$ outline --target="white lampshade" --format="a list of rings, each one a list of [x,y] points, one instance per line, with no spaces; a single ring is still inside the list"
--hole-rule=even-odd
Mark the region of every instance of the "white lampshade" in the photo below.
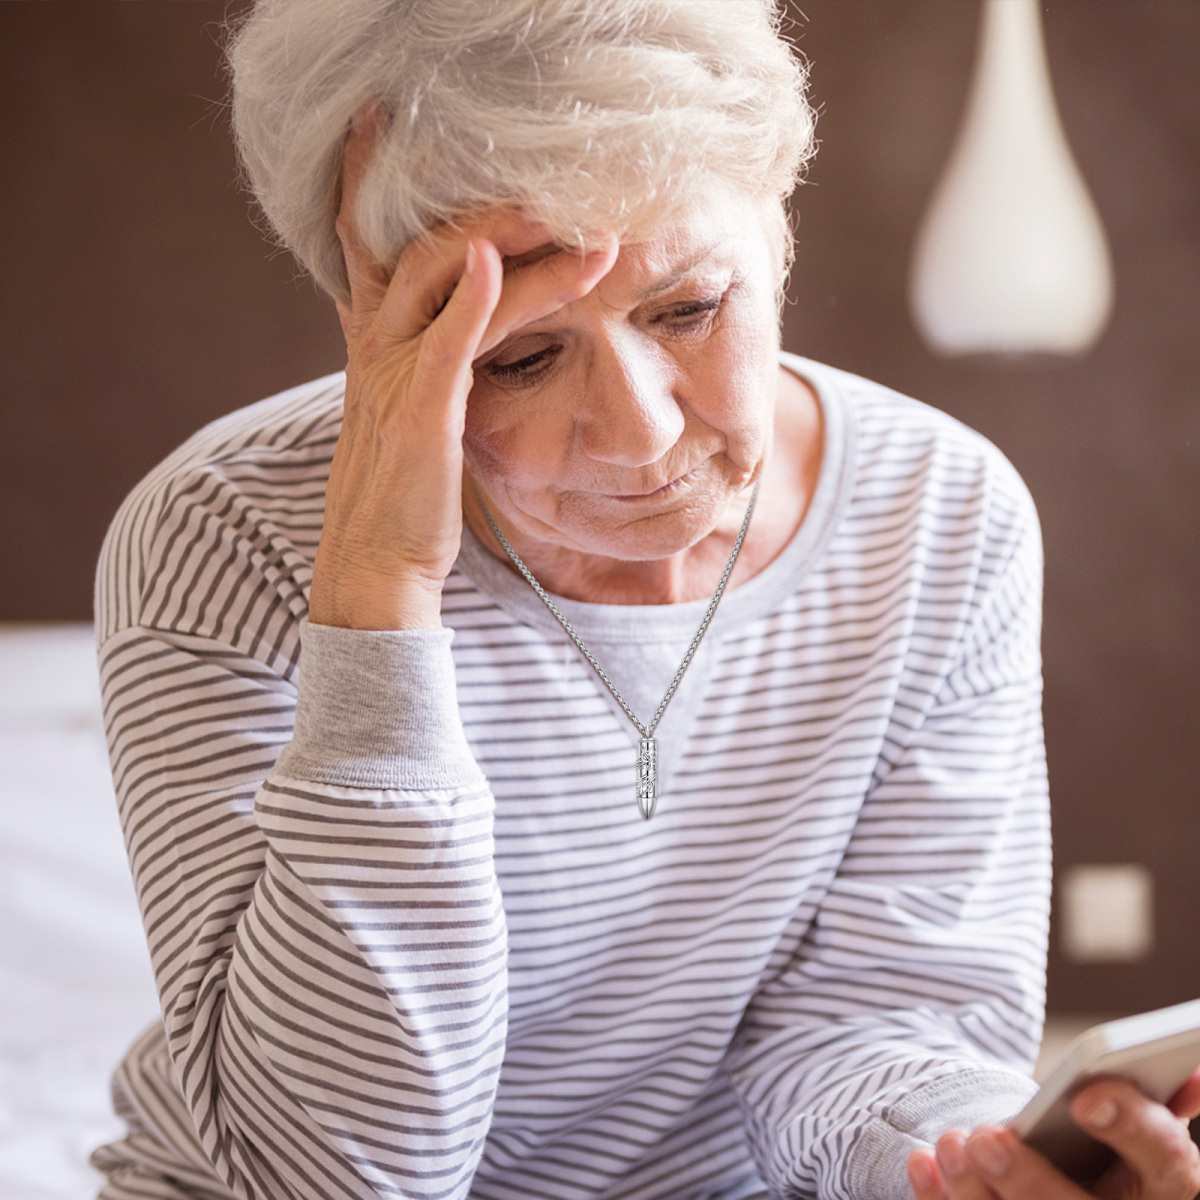
[[[1038,0],[984,0],[979,54],[963,123],[947,166],[935,190],[918,234],[910,281],[910,305],[918,329],[934,351],[944,354],[994,353],[1012,355],[1036,353],[1081,354],[1092,346],[1106,325],[1113,303],[1112,265],[1103,227],[1070,151],[1055,105],[1044,44]]]

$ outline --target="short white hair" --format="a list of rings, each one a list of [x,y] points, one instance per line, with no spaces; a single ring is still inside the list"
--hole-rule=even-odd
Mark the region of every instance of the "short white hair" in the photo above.
[[[561,243],[585,246],[604,233],[635,241],[684,211],[706,185],[720,180],[753,195],[779,198],[780,277],[790,261],[791,240],[782,208],[813,148],[814,115],[805,98],[806,68],[780,33],[777,0],[259,0],[229,41],[235,135],[249,181],[274,230],[328,293],[343,303],[349,299],[346,269],[335,227],[345,140],[353,114],[372,102],[381,103],[391,120],[365,173],[356,215],[362,238],[377,262],[393,265],[404,246],[434,225],[487,207],[517,203],[532,211]]]

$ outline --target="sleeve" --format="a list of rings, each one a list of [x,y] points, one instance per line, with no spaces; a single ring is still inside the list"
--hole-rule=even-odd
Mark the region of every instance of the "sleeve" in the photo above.
[[[933,659],[933,640],[913,635],[908,656],[926,682],[902,690],[896,706],[910,711],[904,736],[886,749],[836,876],[798,954],[783,975],[755,995],[732,1066],[755,1159],[774,1196],[862,1200],[912,1200],[904,1164],[911,1149],[933,1142],[945,1129],[1003,1122],[1019,1110],[1036,1089],[1030,1078],[1041,1030],[1049,893],[1049,819],[1041,713],[1041,548],[1035,514],[1025,495],[989,585],[974,598],[944,667]]]
[[[260,628],[226,642],[184,631],[135,625],[112,634],[101,646],[102,680],[115,783],[161,999],[172,1076],[193,1127],[175,1131],[161,1114],[157,1126],[178,1157],[210,1170],[237,1196],[265,1200],[466,1196],[488,1129],[507,1031],[506,929],[492,851],[492,797],[467,745],[457,710],[449,631],[376,634],[302,625],[298,673],[277,666],[288,654]],[[169,1109],[161,1097],[147,1097],[142,1108]]]

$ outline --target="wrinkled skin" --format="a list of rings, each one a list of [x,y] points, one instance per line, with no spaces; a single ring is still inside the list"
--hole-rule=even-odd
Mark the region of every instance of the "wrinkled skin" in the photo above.
[[[486,211],[407,246],[392,272],[371,261],[349,217],[378,119],[365,112],[347,142],[339,232],[345,251],[353,299],[339,310],[348,348],[345,419],[332,467],[310,602],[310,620],[364,630],[437,627],[441,588],[459,550],[463,520],[501,558],[478,505],[478,488],[510,541],[550,591],[602,603],[664,603],[709,596],[721,574],[755,481],[761,479],[759,507],[731,586],[761,570],[794,535],[820,470],[819,406],[806,386],[778,366],[775,294],[778,272],[762,199],[718,190],[643,242],[580,253],[558,247],[529,215],[513,208]]]

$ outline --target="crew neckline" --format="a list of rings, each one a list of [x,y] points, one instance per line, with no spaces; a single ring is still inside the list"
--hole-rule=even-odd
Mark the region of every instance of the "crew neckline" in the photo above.
[[[782,351],[779,362],[813,390],[823,415],[823,456],[817,484],[802,522],[784,549],[761,571],[724,595],[709,630],[715,635],[723,627],[752,620],[774,609],[791,593],[824,550],[848,501],[854,478],[855,434],[853,412],[831,367]],[[662,605],[615,605],[573,600],[548,593],[582,639],[590,643],[645,643],[690,639],[705,612],[709,598]],[[455,569],[501,609],[525,625],[561,634],[561,626],[526,581],[491,554],[465,524]]]

